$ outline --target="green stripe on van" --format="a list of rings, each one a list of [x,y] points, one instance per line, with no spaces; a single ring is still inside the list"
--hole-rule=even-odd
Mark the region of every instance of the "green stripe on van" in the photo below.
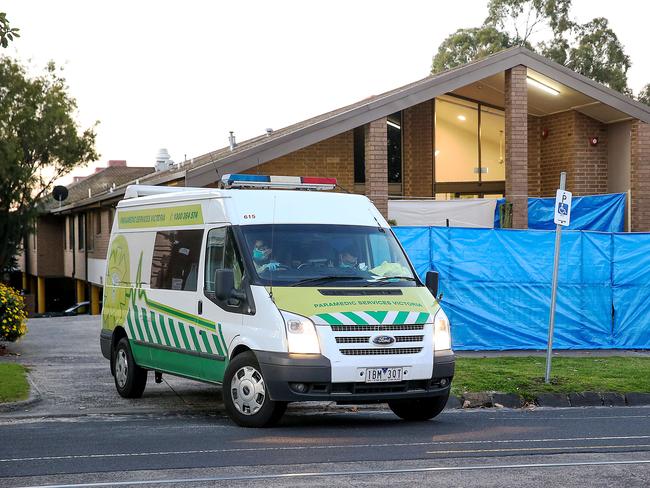
[[[325,313],[323,314],[318,314],[318,317],[322,318],[324,320],[330,325],[343,325],[342,322],[330,314]]]
[[[183,347],[189,350],[191,350],[190,342],[189,341],[186,333],[185,330],[184,324],[182,322],[178,322],[178,326],[184,343]]]
[[[427,323],[428,319],[429,321],[430,314],[425,312],[420,312],[417,318],[415,323],[418,324],[422,324]]]
[[[149,321],[147,317],[147,311],[144,307],[140,310],[142,310],[142,320],[144,325],[147,330],[152,330],[152,331],[154,338],[155,339],[150,342],[154,342],[162,345],[157,329],[154,324],[149,325]]]
[[[200,326],[215,332],[215,323],[185,312],[151,300],[144,293],[144,298],[148,306],[158,311],[177,318],[183,319],[189,322],[195,323]]]
[[[194,343],[195,347],[196,347],[196,351],[200,352],[201,350],[200,344],[196,334],[195,328],[190,326],[189,328],[190,334]]]
[[[181,348],[181,346],[178,338],[176,332],[173,320],[170,318],[168,318],[168,322],[169,328],[171,332],[175,347],[177,348]],[[161,318],[162,320],[162,316],[161,314]]]
[[[140,321],[140,314],[138,311],[137,307],[133,309],[133,313],[137,327],[140,330],[145,332],[141,336],[144,341],[146,335],[146,337],[148,342],[153,342],[151,334],[145,322],[145,326],[142,325]]]
[[[366,313],[376,320],[379,324],[383,324],[384,320],[386,317],[388,313],[387,311],[367,311]]]
[[[135,329],[133,325],[130,317],[131,313],[130,309],[126,311],[128,312],[127,313],[126,317],[127,327],[129,331],[131,339],[136,339],[137,337],[135,333]]]
[[[400,311],[396,316],[394,322],[394,324],[396,324],[400,325],[405,323],[408,317],[409,313],[408,311]]]
[[[223,335],[222,328],[221,324],[218,324],[218,329],[220,337],[221,337],[223,349],[223,355],[227,356],[228,352],[228,348],[224,337]],[[217,342],[218,344],[218,339]]]
[[[348,318],[353,321],[354,324],[359,325],[369,325],[366,320],[363,319],[357,315],[353,312],[342,312],[342,315],[346,316]]]
[[[164,341],[167,346],[173,346],[172,342],[171,342],[167,333],[164,321],[162,314],[159,314],[159,318],[158,323],[162,332]],[[155,323],[155,313],[152,311],[151,313],[152,323]]]
[[[223,356],[225,356],[224,355],[221,344],[220,343],[219,337],[215,334],[212,334],[212,338],[215,345],[217,349],[217,354]]]
[[[213,354],[212,347],[210,346],[208,334],[204,331],[200,331],[200,334],[207,353],[212,354]]]

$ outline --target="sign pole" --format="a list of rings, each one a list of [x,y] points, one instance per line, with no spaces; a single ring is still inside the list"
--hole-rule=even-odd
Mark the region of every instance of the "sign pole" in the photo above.
[[[546,359],[546,367],[545,382],[546,384],[550,383],[553,337],[555,317],[556,299],[558,276],[559,261],[560,255],[561,233],[562,225],[557,222],[556,227],[555,249],[553,273],[550,311],[548,335],[548,341]],[[560,190],[565,192],[566,186],[566,173],[561,171],[560,178]],[[556,207],[555,211],[557,212],[558,204],[556,200]]]

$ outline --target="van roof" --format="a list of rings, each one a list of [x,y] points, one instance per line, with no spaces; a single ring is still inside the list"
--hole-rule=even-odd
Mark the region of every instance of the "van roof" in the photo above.
[[[316,191],[290,190],[222,189],[178,187],[145,187],[138,184],[128,187],[125,199],[118,203],[118,211],[145,208],[184,206],[194,203],[201,206],[202,218],[204,223],[228,222],[234,225],[276,224],[289,223],[358,225],[388,227],[387,222],[368,198],[363,195]]]

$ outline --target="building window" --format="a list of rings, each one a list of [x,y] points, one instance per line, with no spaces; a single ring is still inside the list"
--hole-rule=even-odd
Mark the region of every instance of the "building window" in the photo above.
[[[355,128],[353,132],[354,156],[354,183],[365,183],[365,131],[363,126]]]
[[[402,116],[401,112],[397,112],[387,117],[387,141],[388,183],[401,183],[402,179]],[[353,134],[354,156],[354,183],[365,183],[365,128],[362,126],[354,129]]]
[[[459,98],[446,96],[437,98],[435,104],[435,183],[475,183],[505,181],[504,137],[505,121],[504,111],[475,102]]]
[[[151,269],[150,287],[157,289],[196,291],[197,287],[198,270],[203,234],[203,230],[182,230],[174,231],[156,232]]]
[[[99,210],[94,213],[95,225],[94,224],[95,230],[94,228],[95,232],[96,235],[100,235],[102,232],[102,212],[103,211]]]
[[[402,177],[402,112],[397,112],[387,117],[387,145],[388,173],[388,183],[402,183]]]
[[[81,214],[77,216],[78,232],[78,250],[83,250],[85,247],[85,215]]]
[[[75,231],[74,227],[75,227],[73,218],[74,217],[70,216],[66,218],[66,219],[68,227],[68,249],[74,251]]]

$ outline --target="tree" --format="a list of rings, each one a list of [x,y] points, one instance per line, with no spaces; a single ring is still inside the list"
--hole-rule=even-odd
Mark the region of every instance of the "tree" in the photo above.
[[[22,65],[7,57],[0,57],[0,270],[8,268],[23,238],[31,229],[39,210],[39,202],[51,188],[55,180],[68,173],[76,166],[99,159],[95,149],[95,136],[94,127],[80,132],[73,118],[77,102],[70,96],[64,79],[57,75],[57,69],[53,63],[49,64],[44,75],[30,78]]]
[[[0,12],[0,46],[4,48],[8,46],[9,42],[14,40],[15,37],[20,37],[19,33],[19,29],[10,27],[9,22],[4,12]]]
[[[637,97],[638,101],[639,101],[647,105],[650,105],[650,84],[647,84],[641,91]]]
[[[570,20],[571,0],[488,0],[488,15],[482,27],[471,29],[460,29],[443,41],[433,59],[432,72],[437,72],[475,60],[511,46],[524,46],[556,62],[625,94],[631,93],[627,85],[627,72],[631,63],[615,33],[609,26],[607,19],[600,17],[581,25]],[[473,33],[469,40],[466,33]],[[490,32],[489,36],[478,34]],[[468,50],[468,45],[477,47]]]

